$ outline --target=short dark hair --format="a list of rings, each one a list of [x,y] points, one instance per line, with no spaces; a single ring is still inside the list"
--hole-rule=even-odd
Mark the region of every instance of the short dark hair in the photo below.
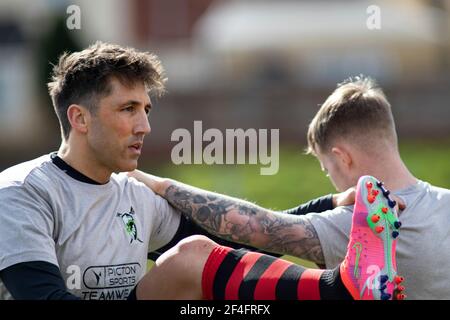
[[[72,104],[81,104],[94,113],[99,99],[110,94],[111,89],[110,82],[111,78],[116,77],[122,84],[130,86],[142,82],[150,93],[160,95],[164,93],[166,80],[161,62],[156,55],[146,52],[140,52],[132,48],[102,42],[98,41],[83,51],[71,53],[66,52],[60,56],[58,63],[54,66],[52,74],[52,81],[48,83],[48,87],[55,111],[60,123],[63,139],[68,139],[71,128],[67,115],[67,109]]]
[[[367,137],[372,134],[374,139],[385,138],[390,142],[397,144],[397,137],[395,129],[395,125],[390,104],[383,92],[373,79],[360,75],[340,83],[333,93],[327,98],[311,122],[309,126],[307,137],[308,144],[307,153],[317,154],[317,150],[326,153],[333,142],[339,138],[351,139],[351,141],[359,143],[367,143]]]

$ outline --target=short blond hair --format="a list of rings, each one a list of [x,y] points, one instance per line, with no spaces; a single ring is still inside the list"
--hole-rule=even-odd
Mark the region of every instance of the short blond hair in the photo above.
[[[397,136],[391,106],[383,92],[373,79],[361,75],[347,80],[339,84],[332,94],[325,101],[309,125],[307,136],[308,146],[306,152],[312,154],[316,155],[318,150],[324,153],[328,152],[331,145],[339,138],[347,139],[356,142],[363,143],[370,133],[375,139],[384,138],[397,145]]]

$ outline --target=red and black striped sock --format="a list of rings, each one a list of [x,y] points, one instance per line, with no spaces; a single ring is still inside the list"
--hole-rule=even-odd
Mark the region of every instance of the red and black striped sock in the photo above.
[[[229,247],[217,246],[210,255],[204,267],[202,283],[204,298],[219,300],[308,300],[331,299],[352,299],[340,279],[339,268],[332,270],[306,269],[300,266],[279,258],[250,251],[243,249],[235,250]]]

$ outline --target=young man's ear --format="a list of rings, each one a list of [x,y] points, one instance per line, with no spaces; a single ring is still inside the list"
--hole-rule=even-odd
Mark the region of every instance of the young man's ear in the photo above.
[[[331,149],[331,151],[334,156],[338,162],[346,168],[350,168],[353,163],[353,160],[351,155],[349,151],[345,148],[341,146],[336,146]]]
[[[68,107],[67,112],[67,116],[72,128],[72,130],[82,133],[87,133],[88,129],[87,125],[89,114],[88,110],[84,107],[80,105],[74,104],[73,104]]]

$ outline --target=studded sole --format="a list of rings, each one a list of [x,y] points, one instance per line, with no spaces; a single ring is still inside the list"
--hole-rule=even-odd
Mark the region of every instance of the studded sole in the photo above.
[[[404,287],[399,285],[404,279],[396,274],[395,267],[395,260],[393,261],[391,249],[393,245],[393,241],[400,235],[399,230],[401,223],[398,219],[395,210],[396,202],[390,196],[390,192],[384,186],[382,182],[372,177],[367,177],[365,184],[365,190],[363,198],[368,209],[367,222],[370,228],[378,237],[382,239],[385,247],[385,258],[386,264],[383,270],[384,273],[379,276],[379,287],[381,300],[399,299],[401,300],[406,297],[403,293]],[[394,284],[393,296],[386,292],[388,281]]]

